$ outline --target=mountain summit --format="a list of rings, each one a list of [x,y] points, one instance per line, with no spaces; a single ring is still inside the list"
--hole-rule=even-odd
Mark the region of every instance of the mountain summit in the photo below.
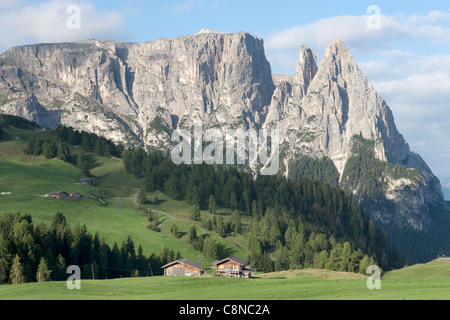
[[[26,118],[46,127],[55,127],[62,124],[101,135],[120,143],[166,149],[171,148],[171,132],[177,128],[191,128],[195,121],[202,121],[204,128],[275,128],[279,131],[281,157],[283,172],[288,178],[305,177],[323,180],[343,189],[363,207],[368,216],[388,229],[397,230],[409,229],[426,232],[433,229],[432,208],[445,208],[441,184],[420,156],[410,151],[409,145],[397,130],[392,112],[361,71],[351,53],[342,41],[334,40],[328,46],[319,68],[315,52],[304,44],[300,49],[298,65],[294,76],[272,75],[270,65],[265,56],[263,40],[245,32],[226,34],[204,29],[195,35],[142,43],[119,43],[112,41],[89,41],[77,43],[44,44],[15,47],[0,55],[0,111]]]

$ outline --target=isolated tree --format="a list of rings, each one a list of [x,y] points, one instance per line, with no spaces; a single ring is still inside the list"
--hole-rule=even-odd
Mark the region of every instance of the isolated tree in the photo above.
[[[10,279],[12,284],[20,284],[26,282],[25,276],[23,270],[23,266],[18,255],[16,254],[15,258],[14,258],[10,273]]]
[[[197,234],[195,226],[191,226],[191,227],[188,232],[187,236],[187,240],[190,244],[194,244],[196,242],[197,238]]]
[[[51,280],[51,275],[52,271],[48,269],[47,261],[42,257],[38,266],[37,272],[36,274],[36,278],[38,282],[43,282]]]
[[[174,236],[179,239],[182,236],[180,231],[179,230],[177,225],[175,224],[173,224],[170,230],[170,231],[172,234]]]
[[[209,237],[204,241],[203,248],[203,253],[208,257],[214,260],[216,260],[218,256],[218,251],[216,242],[211,238]]]
[[[147,199],[145,191],[143,189],[139,189],[141,190],[139,191],[137,199],[139,204],[143,205],[147,203]]]
[[[194,204],[196,205],[192,205],[189,210],[189,215],[191,219],[195,221],[199,221],[201,220],[200,207],[198,204]]]

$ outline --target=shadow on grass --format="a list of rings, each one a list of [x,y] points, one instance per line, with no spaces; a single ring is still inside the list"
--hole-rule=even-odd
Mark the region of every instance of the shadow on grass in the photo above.
[[[155,198],[154,198],[152,202],[152,200],[148,200],[148,198],[145,203],[145,204],[156,205],[158,206],[168,201],[164,199],[159,199],[156,195]]]
[[[226,247],[222,244],[221,243],[217,243],[217,255],[219,259],[220,260],[224,259],[235,254],[236,252],[236,250],[232,248]]]
[[[83,155],[83,160],[88,162],[89,164],[89,169],[91,170],[95,168],[100,167],[100,165],[97,160],[93,154],[88,153]]]

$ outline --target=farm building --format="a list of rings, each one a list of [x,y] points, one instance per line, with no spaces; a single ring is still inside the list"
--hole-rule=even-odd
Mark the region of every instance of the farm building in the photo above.
[[[83,184],[88,185],[92,185],[93,183],[93,178],[82,178],[84,179],[80,179],[80,182]]]
[[[252,274],[252,270],[246,268],[246,266],[249,262],[241,258],[235,256],[231,256],[227,258],[219,261],[213,261],[212,266],[216,271],[216,275],[231,277],[242,278],[251,278]]]
[[[81,198],[81,194],[77,192],[71,192],[69,195],[70,198],[73,199],[79,199]]]
[[[196,262],[190,260],[185,258],[177,260],[163,266],[162,269],[164,269],[164,275],[167,276],[202,276],[204,272],[205,268]]]
[[[60,199],[68,199],[70,195],[63,191],[53,191],[54,192],[51,192],[47,195],[51,198]]]

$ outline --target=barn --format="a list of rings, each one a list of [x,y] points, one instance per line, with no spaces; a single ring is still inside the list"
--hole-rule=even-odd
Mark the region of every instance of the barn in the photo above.
[[[204,274],[205,268],[196,262],[190,260],[185,258],[177,260],[163,266],[162,269],[164,269],[164,276],[201,276]]]
[[[252,270],[249,269],[245,266],[249,263],[248,261],[236,256],[231,256],[227,258],[219,261],[213,261],[212,266],[215,270],[217,275],[229,277],[242,278],[251,278],[252,274]]]
[[[51,198],[60,199],[68,199],[70,195],[63,191],[53,191],[54,192],[51,192],[47,195]]]
[[[81,194],[77,192],[71,192],[69,195],[70,198],[73,199],[79,199],[81,198]]]
[[[80,182],[83,184],[88,185],[92,185],[93,183],[93,178],[82,178],[84,179],[80,179]]]

